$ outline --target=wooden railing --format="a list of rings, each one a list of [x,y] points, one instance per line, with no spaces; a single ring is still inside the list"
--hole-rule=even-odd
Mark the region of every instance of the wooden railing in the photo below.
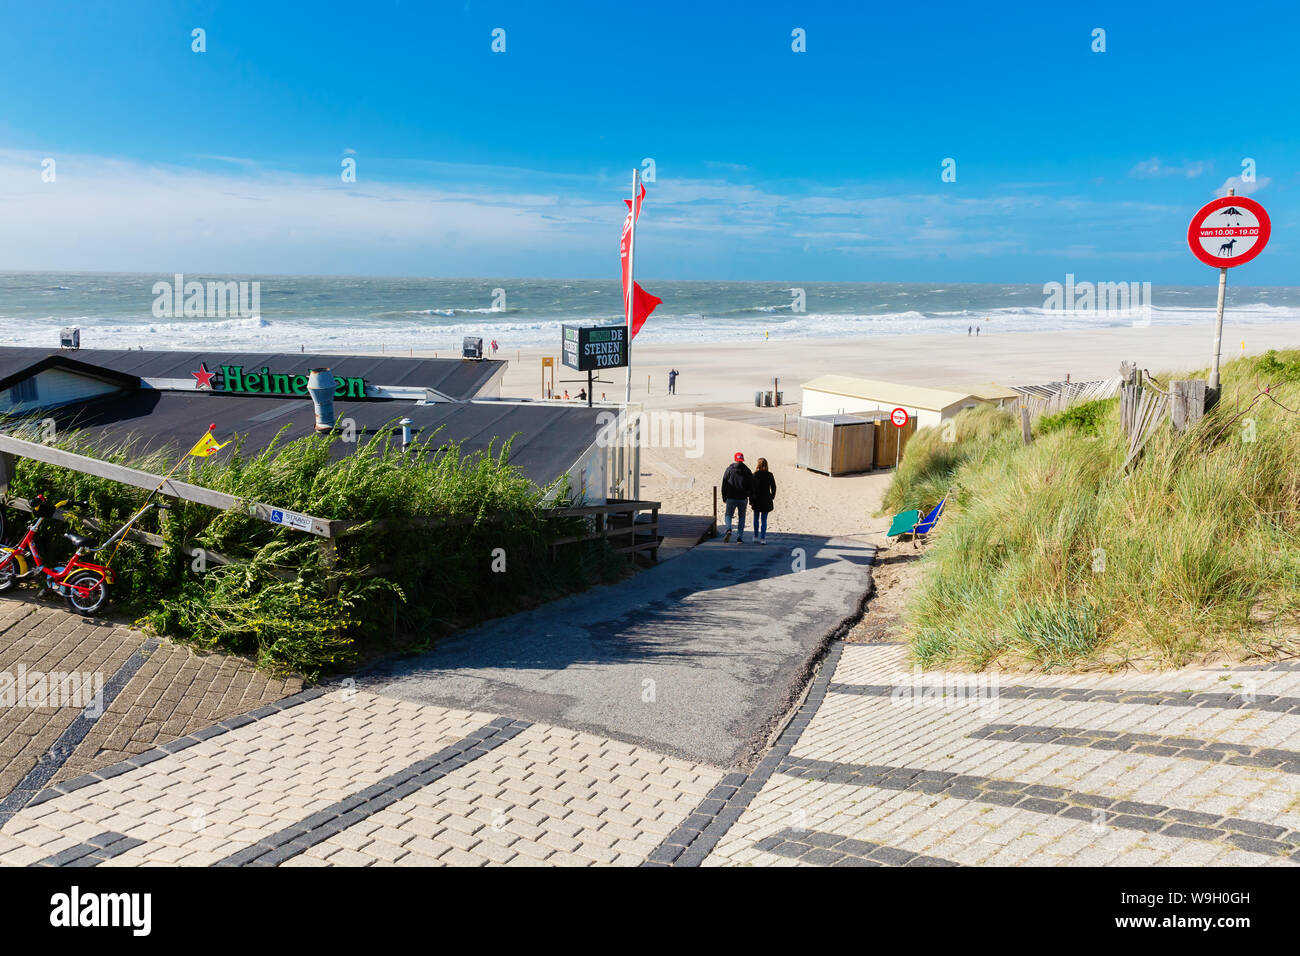
[[[328,565],[336,563],[335,541],[358,526],[383,527],[387,522],[346,519],[325,519],[262,503],[250,503],[232,495],[183,482],[5,434],[0,434],[0,501],[19,511],[31,511],[27,501],[8,494],[16,457],[24,457],[142,489],[221,510],[235,510],[265,522],[318,537]],[[604,504],[547,509],[540,513],[543,518],[593,517],[594,529],[586,534],[564,537],[552,543],[553,548],[564,544],[631,535],[631,544],[614,549],[620,553],[650,552],[653,561],[658,561],[659,501],[612,500]],[[401,519],[404,527],[437,527],[467,525],[483,520],[502,521],[504,516],[453,515]],[[162,536],[134,529],[126,537],[155,548],[164,547]],[[184,552],[195,557],[201,555],[215,564],[229,564],[229,559],[206,549],[186,545]],[[102,530],[95,519],[77,518],[93,530]],[[635,520],[645,510],[652,514],[649,522]],[[626,514],[626,525],[609,519]],[[649,540],[636,540],[649,531]]]
[[[566,537],[552,542],[553,547],[568,543],[632,535],[631,544],[614,548],[615,552],[632,554],[641,551],[649,551],[653,561],[657,562],[659,541],[659,510],[662,504],[656,501],[612,500],[605,504],[553,509],[543,512],[544,516],[557,518],[570,517],[593,517],[595,526],[593,530],[585,534]],[[648,510],[652,516],[649,522],[637,522],[637,515]],[[610,517],[627,515],[626,524],[616,523],[611,526]],[[637,537],[649,532],[649,540],[638,542]]]
[[[261,520],[328,539],[336,534],[335,522],[263,503],[248,503],[233,495],[170,479],[136,469],[0,433],[0,491],[7,491],[13,472],[13,458],[23,457],[150,491],[157,489],[160,495],[200,504],[220,510],[239,510]]]

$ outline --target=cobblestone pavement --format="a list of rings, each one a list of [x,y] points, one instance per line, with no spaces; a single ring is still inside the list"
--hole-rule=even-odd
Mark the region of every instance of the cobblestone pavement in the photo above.
[[[981,686],[950,681],[943,699],[944,675],[909,674],[903,646],[844,644],[836,667],[809,696],[819,698],[814,715],[738,819],[712,847],[704,865],[1285,865],[1300,862],[1300,754],[1288,748],[1300,731],[1300,672],[1291,666],[1176,671],[1157,675],[1014,677]]]
[[[197,654],[181,646],[148,638],[128,628],[71,614],[63,608],[33,598],[9,596],[0,601],[0,824],[42,789],[96,769],[103,768],[177,738],[298,691],[300,680],[271,680],[243,661],[218,654]],[[96,706],[93,698],[102,693],[102,705]]]
[[[930,866],[995,865],[1284,865],[1300,861],[1300,754],[1291,748],[1300,727],[1300,669],[1286,665],[1119,676],[1027,677],[973,685],[973,696],[950,674],[945,698],[925,694],[936,676],[909,673],[902,646],[834,644],[798,712],[751,772],[730,772],[592,733],[501,715],[417,703],[346,687],[312,689],[188,734],[126,761],[45,787],[0,828],[0,864],[88,866],[183,865],[739,865]]]

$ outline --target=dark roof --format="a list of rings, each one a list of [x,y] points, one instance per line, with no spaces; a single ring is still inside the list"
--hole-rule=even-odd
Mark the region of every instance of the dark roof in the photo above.
[[[268,367],[277,372],[304,374],[314,367],[329,367],[337,377],[361,377],[375,385],[431,388],[457,400],[472,399],[506,364],[499,360],[472,360],[314,354],[310,353],[273,353],[83,349],[72,351],[24,347],[0,347],[0,378],[7,379],[53,356],[72,358],[81,363],[145,378],[168,378],[189,379],[202,361],[210,371],[223,365],[240,365],[250,370]]]
[[[215,436],[222,442],[236,434],[246,438],[245,451],[264,449],[283,428],[286,440],[302,437],[314,431],[314,413],[311,401],[225,395],[217,393],[140,390],[51,412],[62,429],[79,428],[100,446],[132,438],[139,452],[169,448],[179,453],[193,445],[211,422],[216,425]],[[359,431],[373,432],[408,416],[416,433],[444,426],[438,434],[439,443],[460,441],[464,452],[500,448],[505,440],[515,436],[509,460],[538,485],[545,485],[566,472],[596,439],[602,408],[497,402],[419,404],[397,401],[375,402],[335,401],[336,420],[353,419]],[[332,448],[337,458],[350,452],[350,446],[338,441]]]
[[[837,414],[832,414],[812,416],[801,416],[809,420],[837,425],[862,424],[869,424],[877,420],[890,418],[888,412],[865,411],[863,412],[843,415]]]

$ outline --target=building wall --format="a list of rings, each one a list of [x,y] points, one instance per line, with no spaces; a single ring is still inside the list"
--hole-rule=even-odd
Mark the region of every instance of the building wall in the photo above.
[[[824,392],[804,388],[802,394],[801,415],[808,416],[846,414],[869,411],[882,411],[887,413],[897,406],[870,399],[866,399],[834,393]],[[916,419],[919,427],[938,424],[941,420],[941,411],[903,406],[912,418]]]
[[[898,406],[872,399],[866,399],[834,393],[818,391],[804,388],[802,395],[801,415],[807,416],[841,414],[852,414],[865,411],[882,411],[887,413]],[[920,427],[934,426],[952,417],[962,410],[981,404],[991,404],[972,397],[952,404],[942,409],[932,409],[903,406]]]
[[[60,369],[45,369],[33,378],[0,394],[0,412],[19,413],[39,409],[57,407],[72,402],[86,400],[115,392],[119,387],[113,384],[73,373]],[[30,398],[31,384],[35,385],[35,400],[21,401],[25,397]]]
[[[607,450],[599,440],[594,441],[568,471],[569,485],[573,499],[589,505],[605,504],[607,500],[606,491],[608,486],[606,472],[606,464]]]
[[[946,420],[951,418],[963,410],[969,408],[973,408],[980,404],[991,404],[974,398],[970,398],[953,404],[942,410],[940,420]]]
[[[494,375],[479,388],[472,397],[475,399],[500,398],[502,385],[504,379],[507,363],[503,361],[498,367]]]

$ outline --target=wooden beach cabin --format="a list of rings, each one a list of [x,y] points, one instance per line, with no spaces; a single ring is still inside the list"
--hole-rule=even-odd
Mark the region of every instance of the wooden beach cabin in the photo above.
[[[876,435],[876,423],[863,417],[844,415],[823,415],[819,416],[801,416],[798,422],[796,466],[834,476],[870,471],[875,465]]]
[[[939,424],[964,409],[992,403],[964,387],[959,389],[942,389],[828,374],[816,378],[802,384],[802,412],[809,416],[856,414],[867,412],[882,412],[888,415],[895,407],[901,407],[922,427]]]
[[[893,468],[905,450],[907,442],[918,428],[914,417],[902,428],[895,427],[886,412],[862,412],[850,415],[801,416],[798,423],[796,458],[797,467],[835,476],[863,473],[878,468]]]

